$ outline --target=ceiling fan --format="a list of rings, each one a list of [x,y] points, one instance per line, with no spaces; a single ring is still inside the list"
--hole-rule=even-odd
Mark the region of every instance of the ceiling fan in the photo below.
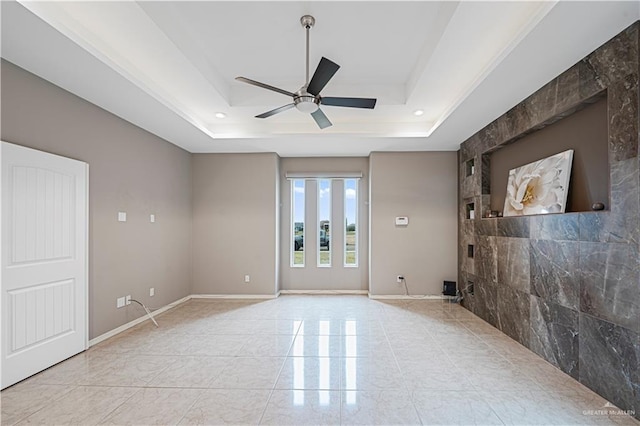
[[[309,30],[315,25],[315,18],[309,15],[305,15],[299,20],[306,31],[306,76],[305,83],[299,90],[294,93],[263,83],[243,77],[236,77],[236,80],[269,90],[289,96],[293,99],[292,103],[279,107],[256,116],[256,118],[266,118],[295,107],[300,111],[310,114],[321,129],[333,125],[319,107],[321,105],[374,109],[377,100],[373,98],[321,97],[320,93],[339,68],[340,66],[325,57],[322,58],[310,81],[309,78]]]

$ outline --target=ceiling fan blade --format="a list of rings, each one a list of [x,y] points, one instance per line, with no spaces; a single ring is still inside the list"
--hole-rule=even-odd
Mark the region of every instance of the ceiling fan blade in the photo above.
[[[314,119],[320,128],[321,129],[332,126],[332,124],[323,112],[319,109],[318,108],[315,112],[311,113],[311,115]]]
[[[322,97],[320,102],[324,105],[346,107],[359,108],[363,108],[374,109],[377,99],[371,98],[357,98],[335,97]]]
[[[281,112],[285,111],[294,107],[296,105],[293,103],[274,109],[266,112],[256,116],[256,118],[267,118]]]
[[[289,96],[293,98],[295,95],[294,93],[260,82],[243,77],[237,77],[235,78],[238,82],[239,81],[259,87],[276,92]]]
[[[337,71],[341,67],[325,57],[322,57],[320,62],[312,78],[307,87],[307,92],[315,96],[317,96]]]

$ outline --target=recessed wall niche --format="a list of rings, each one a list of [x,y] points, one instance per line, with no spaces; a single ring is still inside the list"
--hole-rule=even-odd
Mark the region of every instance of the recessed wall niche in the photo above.
[[[580,212],[591,211],[591,206],[598,202],[603,203],[607,211],[610,205],[609,182],[607,105],[606,91],[583,103],[577,111],[539,130],[535,130],[504,145],[492,152],[486,153],[483,163],[490,167],[490,173],[483,173],[483,179],[490,179],[484,186],[490,188],[490,205],[485,210],[503,211],[509,170],[536,161],[569,149],[574,149],[574,154],[566,208],[566,212]]]
[[[466,206],[466,219],[475,219],[475,204],[473,203],[467,203]]]
[[[472,176],[475,172],[475,163],[474,159],[471,159],[465,162],[465,168],[466,172],[465,173],[467,177]]]

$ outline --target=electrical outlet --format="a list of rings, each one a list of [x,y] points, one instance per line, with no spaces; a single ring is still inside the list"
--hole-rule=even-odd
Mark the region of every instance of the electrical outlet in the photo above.
[[[121,308],[125,306],[125,297],[121,297],[117,298],[117,305],[116,303],[117,308]]]
[[[150,288],[149,291],[149,296],[153,297],[155,294],[155,288]]]
[[[250,281],[250,275],[245,275],[244,277],[244,281],[245,283],[249,283]]]
[[[127,295],[125,301],[126,301],[126,305],[130,305],[131,303],[131,295]]]
[[[396,282],[398,283],[402,283],[404,279],[404,276],[402,275],[397,275],[396,278]]]

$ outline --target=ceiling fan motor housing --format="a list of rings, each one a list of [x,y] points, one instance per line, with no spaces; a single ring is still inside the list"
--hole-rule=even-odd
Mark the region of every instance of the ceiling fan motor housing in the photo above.
[[[295,108],[302,112],[308,113],[312,113],[319,109],[319,97],[315,97],[304,90],[297,91],[294,99]]]

